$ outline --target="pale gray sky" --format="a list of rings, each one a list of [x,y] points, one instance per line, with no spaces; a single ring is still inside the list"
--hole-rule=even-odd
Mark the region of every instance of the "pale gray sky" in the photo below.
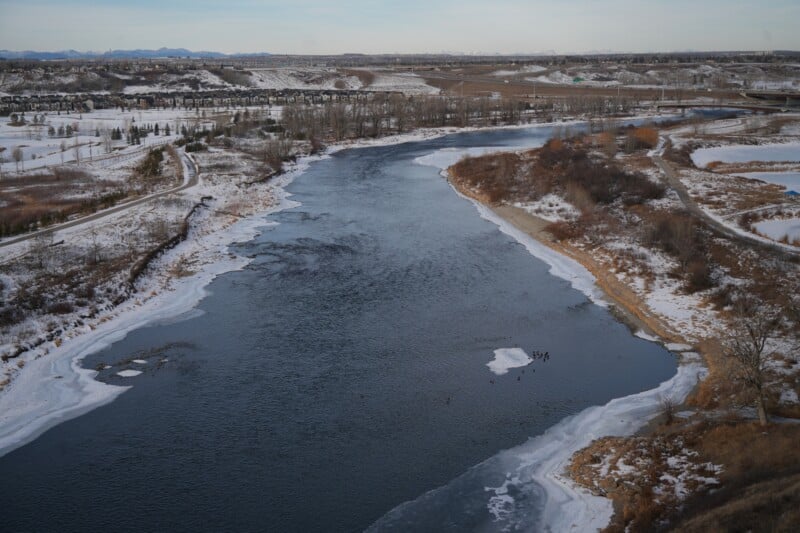
[[[23,50],[96,50],[173,47],[226,52],[263,52],[300,54],[360,52],[367,53],[422,53],[426,52],[507,53],[612,51],[635,52],[690,50],[741,50],[800,49],[800,0],[764,0],[759,2],[731,0],[564,0],[560,1],[522,0],[384,0],[292,1],[126,0],[0,0],[0,49]]]

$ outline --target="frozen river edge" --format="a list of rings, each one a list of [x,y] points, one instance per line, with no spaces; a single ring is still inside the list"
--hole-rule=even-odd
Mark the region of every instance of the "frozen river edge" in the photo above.
[[[653,389],[609,401],[606,405],[589,407],[577,414],[562,420],[544,432],[521,445],[501,452],[491,459],[501,459],[500,464],[515,465],[512,470],[506,473],[506,482],[498,487],[487,487],[487,507],[495,519],[493,529],[502,530],[519,528],[554,532],[600,530],[608,525],[614,512],[612,501],[579,487],[567,477],[565,470],[574,454],[598,438],[609,436],[629,436],[634,434],[660,413],[662,400],[668,397],[677,404],[682,403],[708,371],[701,362],[685,360],[679,364],[676,375]],[[602,290],[596,285],[594,276],[582,265],[573,259],[558,253],[508,222],[488,207],[474,199],[464,196],[453,186],[455,192],[472,203],[482,218],[495,224],[499,230],[521,244],[533,256],[549,265],[550,274],[570,282],[573,288],[583,293],[596,305],[607,307],[609,302]],[[528,523],[527,517],[515,514],[515,500],[510,494],[530,490],[531,484],[538,486],[545,493],[545,501],[538,524]],[[418,164],[437,166],[445,178],[448,161],[452,164],[452,157],[438,158],[430,157],[417,159]],[[398,507],[391,513],[401,512],[409,502]],[[643,335],[646,340],[657,342],[656,338]],[[427,493],[432,496],[440,488]],[[517,491],[509,491],[510,486],[514,486]]]
[[[33,361],[0,397],[0,456],[31,441],[51,427],[112,401],[128,388],[108,385],[94,380],[97,372],[79,367],[83,358],[123,338],[131,331],[151,324],[174,319],[189,312],[208,294],[205,288],[217,275],[243,268],[250,260],[229,255],[227,244],[250,240],[266,225],[265,216],[298,205],[284,195],[279,203],[266,211],[242,221],[227,229],[208,251],[220,258],[190,278],[176,281],[173,290],[150,299],[140,306],[126,303],[120,313],[95,329],[68,341],[45,357]],[[576,487],[560,475],[572,454],[595,438],[606,435],[625,435],[633,433],[658,413],[659,399],[666,395],[681,401],[691,390],[704,370],[699,364],[681,365],[676,376],[656,389],[614,400],[603,406],[589,408],[574,416],[563,420],[540,436],[501,454],[520,454],[520,467],[547,491],[547,501],[543,522],[546,529],[558,531],[574,528],[591,529],[606,526],[611,515],[611,502]],[[602,294],[594,284],[594,279],[581,265],[553,251],[512,227],[487,208],[475,203],[481,215],[525,246],[531,254],[549,263],[552,274],[569,281],[596,303],[603,305]],[[291,173],[280,178],[283,186],[302,173],[313,158],[306,158]],[[379,144],[389,144],[419,140],[420,136],[410,135]]]

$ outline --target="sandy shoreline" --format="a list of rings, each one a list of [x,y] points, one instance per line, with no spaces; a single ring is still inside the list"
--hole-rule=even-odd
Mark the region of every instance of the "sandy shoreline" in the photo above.
[[[614,511],[612,499],[597,496],[582,488],[568,478],[565,472],[573,455],[597,438],[608,436],[629,436],[646,431],[651,421],[660,414],[662,398],[668,397],[677,404],[683,403],[707,374],[707,368],[695,352],[680,356],[676,375],[656,388],[613,400],[604,405],[592,407],[561,421],[543,434],[516,448],[503,452],[519,458],[520,464],[507,477],[516,480],[522,491],[527,483],[536,483],[545,490],[546,499],[539,527],[547,531],[596,530],[604,528],[610,521]],[[533,255],[551,265],[551,274],[566,279],[598,305],[612,304],[618,318],[629,326],[639,337],[666,345],[689,344],[661,318],[647,311],[645,302],[584,251],[555,241],[545,228],[550,223],[518,207],[487,205],[451,180],[446,169],[441,172],[457,193],[472,202],[482,217],[496,224],[499,230],[515,239]],[[495,495],[487,504],[490,510],[507,504],[508,486],[494,488]],[[564,265],[553,258],[553,254],[574,264]],[[515,517],[507,516],[502,520],[513,522]]]
[[[641,331],[650,336],[658,337],[666,343],[676,343],[689,344],[677,332],[673,331],[668,323],[661,318],[647,311],[646,305],[639,296],[604,268],[585,251],[555,241],[545,228],[551,223],[518,207],[503,205],[489,207],[497,215],[545,246],[578,262],[595,277],[595,282],[609,302],[614,305],[615,315],[635,331]]]

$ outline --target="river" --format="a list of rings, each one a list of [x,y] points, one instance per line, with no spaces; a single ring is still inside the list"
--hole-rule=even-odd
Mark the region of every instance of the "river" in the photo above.
[[[587,407],[654,387],[676,373],[675,357],[659,346],[634,336],[605,309],[595,305],[476,211],[475,206],[455,193],[435,168],[414,161],[442,149],[538,146],[552,133],[549,127],[458,134],[415,143],[343,151],[313,164],[286,189],[301,206],[269,216],[276,224],[233,251],[253,259],[245,269],[218,276],[191,318],[134,330],[125,339],[84,359],[83,366],[111,365],[97,379],[133,387],[111,403],[50,429],[36,440],[0,458],[0,490],[4,495],[2,528],[11,531],[361,531],[382,518],[375,528],[434,530],[492,529],[493,519],[481,484],[503,483],[502,460],[492,472],[492,458]],[[496,376],[487,366],[497,348],[547,351],[550,357]],[[399,519],[394,507],[459,479],[473,488],[439,491],[435,505],[417,505],[412,518]],[[486,463],[481,478],[464,481],[464,473]],[[124,378],[115,374],[123,368],[143,370],[138,377]],[[534,489],[526,512],[536,513]]]

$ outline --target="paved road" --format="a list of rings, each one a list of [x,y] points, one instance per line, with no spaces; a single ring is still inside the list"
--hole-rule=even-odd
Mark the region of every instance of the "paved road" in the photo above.
[[[659,156],[654,156],[653,160],[661,169],[670,187],[674,189],[687,210],[703,220],[713,231],[725,237],[766,251],[775,252],[788,256],[800,257],[800,250],[793,250],[783,246],[763,241],[735,231],[712,217],[700,207],[691,197],[687,189],[677,176],[673,167]]]
[[[174,188],[152,194],[96,213],[60,224],[56,225],[34,232],[0,242],[0,248],[23,242],[41,235],[47,235],[92,221],[100,219],[109,215],[117,213],[153,200],[188,189],[196,185],[199,180],[199,170],[195,162],[181,150],[180,155],[185,164],[184,167],[187,175],[184,176],[184,182],[180,185]]]

